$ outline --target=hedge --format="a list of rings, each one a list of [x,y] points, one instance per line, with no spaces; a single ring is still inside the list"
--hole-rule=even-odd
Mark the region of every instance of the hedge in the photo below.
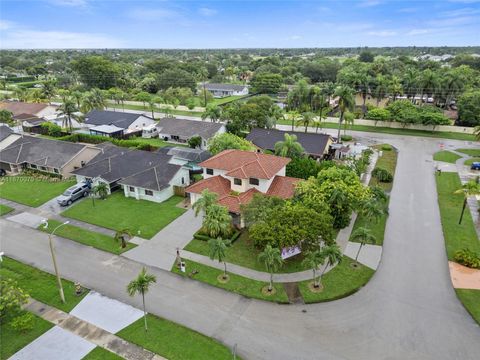
[[[193,236],[194,239],[202,241],[206,241],[208,242],[212,238],[207,235],[203,234],[202,233],[202,229],[201,229],[197,231]],[[232,235],[229,239],[225,239],[227,240],[232,244],[240,237],[241,233],[239,230],[234,230],[234,231]]]
[[[73,142],[79,142],[95,144],[99,144],[108,141],[115,145],[122,147],[133,148],[140,150],[151,151],[156,151],[159,147],[155,146],[142,142],[134,140],[128,140],[118,139],[100,136],[96,135],[92,135],[79,133],[75,133],[70,135],[69,135],[58,138],[58,140]]]

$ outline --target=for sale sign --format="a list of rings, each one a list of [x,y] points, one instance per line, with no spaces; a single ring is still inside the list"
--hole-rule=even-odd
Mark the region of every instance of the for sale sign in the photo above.
[[[292,257],[301,253],[301,249],[297,246],[294,246],[290,247],[286,247],[282,249],[281,258],[284,260],[288,258]]]

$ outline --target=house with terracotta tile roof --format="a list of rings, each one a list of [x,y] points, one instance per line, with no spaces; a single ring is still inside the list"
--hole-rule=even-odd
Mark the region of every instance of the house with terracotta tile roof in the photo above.
[[[286,166],[291,160],[288,158],[254,152],[237,150],[226,150],[198,164],[203,168],[203,175],[204,179],[190,186],[186,190],[190,197],[190,201],[193,205],[201,196],[202,191],[206,189],[217,194],[219,204],[227,207],[237,225],[241,225],[240,214],[240,206],[249,203],[255,194],[259,193],[270,196],[275,196],[286,199],[291,198],[294,194],[296,184],[300,179],[285,176]]]

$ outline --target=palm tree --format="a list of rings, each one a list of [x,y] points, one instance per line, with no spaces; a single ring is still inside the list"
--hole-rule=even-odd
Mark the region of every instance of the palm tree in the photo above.
[[[24,102],[28,101],[29,93],[27,89],[23,87],[17,87],[14,91],[14,96],[20,101]]]
[[[192,206],[192,207],[195,211],[195,216],[199,216],[197,215],[202,211],[205,217],[206,212],[209,207],[217,202],[218,195],[216,193],[212,192],[207,189],[206,189],[202,191],[201,196]]]
[[[402,94],[403,90],[400,80],[397,76],[394,76],[390,79],[389,84],[389,89],[390,93],[393,95],[393,101],[396,101],[396,98],[400,95]]]
[[[96,186],[94,186],[92,190],[93,194],[98,196],[102,199],[106,199],[107,195],[108,197],[109,188],[108,184],[107,184],[103,182],[99,182]]]
[[[207,208],[205,216],[203,220],[203,227],[209,236],[213,238],[224,235],[229,235],[231,228],[231,223],[232,219],[227,209],[223,206],[216,204],[212,204]]]
[[[301,126],[299,125],[305,126],[305,133],[307,133],[308,126],[312,124],[314,120],[315,115],[311,112],[304,112],[299,118],[297,121],[297,126]]]
[[[106,100],[104,95],[101,90],[95,88],[85,94],[82,104],[82,112],[86,113],[90,111],[95,109],[104,110],[106,106]]]
[[[76,117],[74,115],[78,110],[76,107],[75,103],[72,99],[68,98],[58,107],[58,111],[59,115],[64,117],[62,125],[64,128],[68,128],[71,131],[73,127],[72,124],[72,117]]]
[[[214,260],[218,260],[221,264],[222,261],[224,264],[224,274],[222,275],[222,279],[226,280],[228,278],[227,273],[227,265],[225,260],[226,254],[227,246],[224,240],[220,238],[213,238],[208,241],[209,249],[209,253],[210,259]]]
[[[204,111],[201,116],[202,120],[208,119],[209,117],[212,122],[216,122],[221,118],[222,114],[222,109],[218,106],[214,104],[211,104],[206,107],[205,113]]]
[[[291,135],[286,133],[284,135],[284,141],[278,141],[274,146],[275,154],[279,156],[292,158],[301,156],[304,152],[304,150],[300,143],[297,140],[297,136],[294,134]]]
[[[293,111],[288,111],[286,115],[286,116],[290,117],[292,127],[292,131],[294,131],[294,126],[295,124],[298,120],[300,116],[300,115],[297,110],[296,112],[295,110]]]
[[[144,316],[144,321],[145,331],[148,331],[146,315],[145,300],[145,295],[148,291],[151,284],[156,282],[156,277],[153,275],[147,273],[144,266],[137,278],[131,281],[127,286],[127,290],[128,294],[132,297],[139,293],[142,295],[143,308]]]
[[[132,233],[127,229],[122,229],[124,230],[116,231],[114,238],[115,241],[120,242],[122,248],[125,248],[127,245],[126,237],[131,237],[132,235]]]
[[[70,92],[70,96],[75,102],[78,110],[79,109],[80,109],[83,97],[83,93],[77,90]]]
[[[321,251],[322,251],[323,255],[327,261],[327,266],[325,266],[320,276],[321,277],[322,277],[327,268],[332,266],[337,263],[339,263],[342,261],[343,257],[342,253],[339,247],[336,243],[333,243],[333,244],[323,247]]]
[[[340,86],[335,89],[334,97],[335,96],[339,98],[338,102],[338,106],[340,111],[340,115],[338,129],[337,142],[340,142],[340,137],[341,125],[343,121],[346,110],[351,110],[355,104],[355,99],[353,94],[354,92],[350,87],[343,85]]]
[[[375,222],[376,223],[381,216],[387,213],[388,210],[377,200],[371,199],[361,203],[361,206],[360,211],[363,216],[369,220],[371,220]]]
[[[418,72],[414,67],[413,69],[412,67],[407,69],[404,75],[402,81],[403,89],[404,93],[407,95],[407,98],[412,98],[412,101],[414,104],[415,100],[415,96],[417,92],[419,76]]]
[[[264,263],[266,269],[270,274],[270,281],[268,289],[270,293],[273,289],[273,273],[279,269],[283,264],[283,260],[281,256],[280,250],[277,248],[273,248],[269,243],[259,255],[258,258],[259,261]]]
[[[376,77],[376,86],[374,92],[374,93],[376,100],[376,106],[378,107],[381,100],[384,99],[388,92],[388,82],[387,80],[384,76],[380,75]]]
[[[317,288],[320,286],[316,273],[320,265],[323,265],[325,262],[325,257],[323,252],[319,249],[316,250],[308,253],[307,254],[307,255],[304,260],[303,259],[302,265],[308,268],[311,268],[313,272],[313,279],[314,287]]]
[[[55,82],[52,80],[50,80],[43,83],[42,91],[43,95],[46,99],[48,99],[50,105],[51,99],[51,98],[55,96],[56,90]]]
[[[419,86],[421,90],[421,101],[423,104],[423,98],[424,94],[427,94],[427,98],[428,97],[436,92],[439,85],[439,79],[437,74],[431,70],[429,69],[425,69],[420,76],[419,85]]]
[[[154,97],[150,97],[149,102],[148,100],[148,105],[151,112],[152,118],[153,119],[155,119],[154,114],[155,109],[156,111],[156,104],[155,99]]]
[[[375,244],[376,242],[376,238],[367,227],[358,227],[351,235],[351,240],[355,241],[359,241],[360,245],[355,258],[355,262],[359,263],[358,262],[358,258],[361,248],[367,243],[371,244]]]
[[[461,224],[464,214],[465,209],[467,204],[468,198],[475,195],[480,195],[480,185],[477,181],[473,180],[471,180],[466,183],[462,185],[462,187],[454,192],[456,194],[463,194],[464,196],[464,201],[463,203],[461,215],[459,220],[459,224]]]
[[[464,87],[464,82],[462,78],[453,72],[447,72],[443,78],[442,82],[441,87],[445,101],[444,108],[448,108],[453,98],[457,95],[461,93]]]

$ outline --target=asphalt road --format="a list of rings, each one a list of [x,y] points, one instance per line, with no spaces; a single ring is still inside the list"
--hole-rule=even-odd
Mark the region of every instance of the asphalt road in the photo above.
[[[215,338],[230,346],[238,343],[238,353],[245,359],[458,359],[480,359],[480,329],[458,300],[451,285],[436,196],[432,154],[439,149],[439,145],[469,147],[475,146],[468,142],[382,134],[352,133],[364,143],[372,141],[389,142],[400,150],[386,230],[383,255],[379,268],[369,283],[357,293],[344,299],[328,303],[298,306],[279,305],[247,299],[152,267],[148,269],[158,277],[158,282],[147,295],[147,306],[150,312],[178,322]],[[106,295],[140,307],[140,298],[129,298],[125,291],[126,284],[139,272],[142,264],[61,239],[57,239],[57,252],[61,271],[64,277],[77,281]],[[52,272],[46,235],[2,219],[0,223],[1,247],[5,254]]]

